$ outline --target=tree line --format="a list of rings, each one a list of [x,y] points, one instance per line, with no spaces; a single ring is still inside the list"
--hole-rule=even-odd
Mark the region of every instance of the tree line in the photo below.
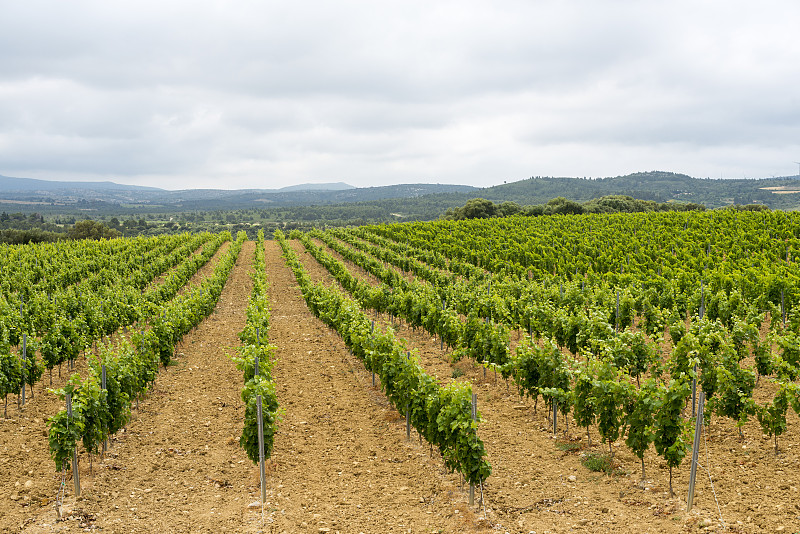
[[[631,213],[675,211],[705,211],[706,207],[702,204],[677,202],[657,202],[649,200],[642,200],[624,195],[608,195],[581,203],[562,197],[553,198],[545,204],[522,206],[514,202],[508,201],[496,204],[489,200],[481,198],[475,198],[468,200],[464,206],[449,209],[442,218],[450,220],[460,220],[482,218],[505,217],[513,215],[532,216],[579,214]],[[769,210],[766,206],[758,204],[734,205],[732,209],[748,211],[756,211]]]

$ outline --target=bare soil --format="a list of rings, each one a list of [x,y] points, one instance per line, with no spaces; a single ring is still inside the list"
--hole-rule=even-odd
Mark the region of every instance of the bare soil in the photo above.
[[[580,461],[588,454],[608,454],[608,445],[599,443],[599,434],[592,428],[592,446],[588,444],[585,430],[577,427],[570,417],[569,430],[564,432],[565,420],[559,415],[559,432],[553,436],[551,420],[540,402],[538,413],[533,411],[533,403],[516,395],[513,385],[469,361],[452,362],[448,348],[442,349],[439,341],[421,329],[412,329],[396,318],[392,322],[399,336],[406,339],[428,372],[444,384],[456,379],[470,381],[479,395],[479,409],[484,420],[478,430],[485,444],[494,470],[486,486],[488,522],[509,532],[566,532],[574,530],[590,532],[686,532],[702,527],[702,531],[763,532],[800,532],[800,508],[798,490],[800,483],[800,419],[790,410],[787,416],[788,432],[779,438],[780,453],[775,456],[772,439],[763,435],[754,417],[745,426],[741,438],[732,421],[714,416],[702,439],[693,511],[686,513],[690,459],[673,472],[676,498],[669,498],[669,471],[652,447],[645,457],[645,483],[641,484],[641,464],[620,439],[613,444],[615,475],[589,471]],[[292,243],[314,279],[334,283],[334,279],[297,243]],[[761,404],[771,401],[776,386],[768,379],[762,379],[753,397]],[[375,285],[379,281],[328,248],[354,274]],[[378,315],[378,325],[390,325],[389,318]]]
[[[304,532],[314,533],[443,532],[684,532],[701,531],[760,532],[797,532],[800,528],[800,470],[800,420],[792,413],[777,458],[755,422],[747,423],[742,440],[731,422],[714,419],[708,429],[696,495],[693,513],[686,514],[685,496],[688,483],[688,460],[675,474],[676,499],[667,497],[667,471],[652,449],[646,456],[647,484],[640,486],[640,463],[621,442],[614,444],[617,474],[613,476],[590,471],[580,463],[582,452],[607,450],[594,431],[592,447],[587,446],[585,432],[571,424],[568,433],[554,438],[542,408],[534,414],[532,403],[521,401],[502,380],[465,361],[453,364],[436,339],[421,331],[395,326],[428,371],[442,381],[470,380],[479,395],[480,428],[494,471],[484,488],[485,506],[467,507],[467,494],[456,475],[445,473],[441,459],[413,435],[406,441],[404,417],[391,408],[359,361],[348,352],[340,338],[310,314],[275,242],[266,243],[272,317],[269,338],[277,348],[273,375],[284,412],[268,467],[266,503],[260,505],[259,473],[238,444],[245,411],[239,395],[243,377],[228,357],[238,345],[251,285],[252,242],[246,242],[214,314],[185,338],[176,355],[176,364],[161,372],[153,392],[141,402],[125,432],[115,437],[105,459],[95,461],[91,474],[84,454],[81,466],[82,496],[72,496],[71,478],[66,478],[61,522],[54,507],[63,476],[55,471],[47,451],[46,420],[60,408],[58,399],[37,385],[36,398],[21,411],[9,406],[10,420],[0,420],[0,530],[11,532]],[[331,280],[309,255],[299,253],[314,280]]]
[[[258,467],[252,464],[238,444],[245,409],[239,396],[243,377],[228,357],[240,343],[237,336],[244,326],[246,304],[252,285],[249,274],[254,244],[247,242],[230,276],[215,312],[184,339],[176,354],[176,364],[160,372],[155,389],[141,402],[125,432],[115,436],[103,460],[95,459],[91,473],[84,454],[80,466],[82,496],[73,496],[71,473],[56,473],[47,450],[46,419],[61,408],[59,399],[37,386],[36,398],[20,412],[11,406],[11,419],[0,421],[2,498],[0,502],[0,529],[11,532],[233,532],[460,532],[471,528],[476,515],[468,509],[456,475],[445,473],[439,458],[430,457],[427,445],[405,439],[404,421],[387,402],[337,336],[308,312],[292,274],[283,262],[276,243],[267,243],[267,267],[273,316],[269,340],[278,347],[273,372],[280,402],[285,411],[268,469],[267,502],[259,506],[260,493]],[[62,502],[57,502],[60,487],[67,493]]]
[[[49,390],[62,387],[72,374],[86,375],[87,367],[85,359],[79,358],[72,369],[66,363],[53,370],[51,385],[50,374],[46,372],[32,390],[27,391],[27,402],[21,410],[16,406],[15,400],[11,396],[7,419],[0,419],[0,527],[5,531],[13,532],[21,530],[32,524],[43,510],[55,510],[55,505],[63,494],[59,488],[68,488],[67,495],[71,494],[71,479],[62,481],[62,473],[55,473],[54,464],[50,458],[47,437],[47,420],[63,408],[63,402]],[[220,256],[227,247],[223,246],[190,280],[186,287],[193,287],[212,272]],[[79,473],[89,475],[88,459],[83,455]],[[140,411],[134,410],[132,420],[136,420],[147,404],[147,399],[140,404]],[[112,444],[124,438],[124,434],[113,438]],[[119,338],[120,331],[112,337],[112,342]],[[82,485],[86,487],[86,476]],[[98,465],[95,460],[93,467]]]

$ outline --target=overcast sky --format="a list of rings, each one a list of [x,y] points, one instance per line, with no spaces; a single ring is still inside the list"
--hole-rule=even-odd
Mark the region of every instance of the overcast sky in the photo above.
[[[358,186],[424,182],[485,186],[537,176],[615,176],[639,171],[666,170],[702,177],[747,178],[796,175],[800,158],[800,4],[797,0],[515,1],[226,1],[0,0],[0,175],[71,180],[107,180],[168,188],[269,188],[308,182],[342,181]]]

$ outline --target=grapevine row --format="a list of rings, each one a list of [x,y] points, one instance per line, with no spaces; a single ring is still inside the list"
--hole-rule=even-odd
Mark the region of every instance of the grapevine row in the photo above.
[[[21,331],[28,330],[23,327],[10,327],[14,320],[13,313],[0,317],[0,396],[6,399],[8,394],[20,394],[23,383],[33,387],[43,373],[44,368],[50,370],[52,384],[52,368],[64,362],[76,359],[80,351],[104,335],[109,335],[122,326],[126,326],[157,313],[161,303],[171,300],[179,290],[216,252],[223,242],[231,238],[227,232],[216,236],[206,233],[187,240],[183,247],[173,249],[172,253],[153,261],[148,267],[146,276],[134,276],[133,280],[117,279],[114,286],[100,288],[95,292],[75,292],[73,287],[57,294],[54,299],[33,298],[26,310],[30,326],[40,337],[28,336],[24,363],[20,346],[19,354],[12,353],[11,345],[22,342]],[[177,263],[181,263],[165,281],[142,294],[140,290],[151,278]],[[200,254],[192,255],[196,248],[208,242]],[[42,362],[36,359],[37,350],[41,354]],[[24,319],[20,314],[18,325]]]
[[[75,317],[85,312],[87,301],[93,299],[96,294],[102,296],[119,286],[129,287],[131,291],[141,291],[153,278],[182,261],[199,247],[212,238],[211,234],[206,233],[195,236],[182,236],[182,242],[174,241],[171,246],[169,241],[163,241],[151,251],[144,249],[131,247],[124,249],[129,255],[117,258],[111,257],[120,265],[119,269],[103,271],[77,284],[73,284],[47,291],[35,291],[26,286],[20,287],[13,293],[4,294],[0,304],[3,320],[2,328],[12,345],[17,345],[23,332],[40,336],[48,331],[56,315]],[[69,265],[63,266],[68,271]],[[107,304],[102,301],[98,304]]]
[[[636,293],[647,293],[651,305],[666,309],[674,309],[682,315],[697,315],[701,302],[701,282],[705,283],[708,314],[715,319],[717,310],[724,312],[732,298],[760,311],[777,311],[783,291],[785,309],[790,312],[800,300],[800,269],[793,260],[800,251],[800,217],[795,213],[740,213],[729,209],[701,214],[663,213],[496,219],[457,222],[448,221],[367,227],[366,231],[427,250],[435,250],[450,258],[472,263],[496,274],[519,280],[531,279],[556,286],[571,281],[585,281],[590,287],[603,283],[619,290],[636,286]]]
[[[408,323],[415,327],[422,327],[431,333],[439,336],[449,346],[458,348],[458,354],[501,366],[507,362],[510,354],[508,328],[503,325],[487,321],[480,314],[480,309],[477,305],[467,313],[466,321],[462,323],[458,311],[448,307],[434,287],[416,280],[408,281],[394,270],[387,268],[380,262],[352,249],[336,246],[335,241],[330,241],[336,251],[374,275],[389,287],[375,288],[366,282],[352,275],[343,264],[315,245],[306,234],[299,234],[300,240],[313,257],[330,271],[334,276],[363,306],[405,318]]]
[[[658,339],[667,322],[675,350],[673,357],[686,359],[687,354],[694,355],[701,369],[697,377],[710,402],[711,411],[735,420],[740,429],[749,416],[756,415],[764,433],[775,437],[775,448],[777,453],[777,438],[786,428],[786,409],[796,394],[794,382],[800,372],[800,318],[792,307],[797,291],[797,267],[789,261],[796,255],[800,228],[797,216],[780,213],[743,216],[734,212],[716,212],[700,225],[695,219],[683,220],[683,233],[703,240],[705,259],[701,247],[686,241],[680,243],[695,253],[694,263],[703,258],[703,275],[708,277],[711,289],[707,299],[702,291],[690,298],[700,317],[694,316],[691,335],[681,341],[686,329],[678,310],[683,299],[676,287],[685,287],[692,270],[673,266],[658,283],[664,292],[654,291],[654,272],[643,273],[638,262],[625,261],[631,272],[644,274],[651,289],[633,299],[622,297],[622,315],[628,324],[632,323],[631,311],[640,312],[639,326]],[[557,309],[550,316],[556,320],[544,331],[576,354],[581,347],[575,342],[576,334],[586,330],[580,317]],[[758,376],[776,375],[777,390],[771,403],[757,407],[751,397]],[[620,216],[613,221],[629,227],[635,240],[637,231],[629,223],[634,220],[642,227],[652,229],[656,216]],[[773,329],[764,340],[760,339],[758,330],[765,318],[760,306],[771,313]],[[609,343],[595,328],[588,328],[588,337],[595,346]],[[601,221],[579,218],[564,224],[556,217],[556,226],[583,226]],[[491,264],[492,248],[482,254],[474,250],[470,253],[482,264]],[[751,353],[755,357],[755,373],[739,366],[739,362]],[[756,259],[748,269],[749,261],[742,261],[743,269],[735,260],[759,256],[773,261],[765,265]],[[629,347],[620,347],[641,362],[641,351],[628,342]],[[351,230],[374,241],[385,239],[363,229]],[[703,235],[703,224],[713,226],[709,235]],[[746,236],[738,235],[740,225],[750,230]],[[638,239],[650,241],[651,234],[640,233]],[[723,259],[716,266],[713,251]],[[776,344],[780,352],[773,355],[770,348]],[[571,284],[573,295],[578,295],[574,280]],[[605,273],[610,280],[616,279],[616,273]],[[394,242],[394,248],[412,248]],[[614,360],[619,363],[618,350],[614,349]],[[776,306],[779,301],[784,309],[781,314]],[[732,347],[735,355],[725,351],[725,347]],[[764,293],[757,293],[759,283],[764,289]],[[742,296],[750,293],[749,304]],[[586,236],[577,237],[586,245]],[[681,233],[676,228],[670,234]],[[718,236],[724,244],[715,241]]]
[[[143,237],[136,238],[93,241],[89,240],[5,246],[0,261],[0,284],[5,294],[18,293],[26,299],[36,292],[50,293],[91,278],[101,279],[109,273],[127,274],[136,270],[138,263],[144,263],[166,255],[189,240],[188,234],[173,236]]]
[[[514,357],[499,368],[504,376],[512,376],[520,393],[537,399],[540,393],[551,406],[554,402],[566,417],[573,407],[577,423],[587,428],[596,422],[603,441],[610,444],[629,430],[625,442],[641,460],[652,441],[671,468],[679,465],[688,444],[682,439],[688,424],[681,419],[680,410],[674,409],[677,396],[685,401],[690,381],[698,377],[710,400],[708,413],[729,417],[741,425],[748,415],[756,414],[765,432],[776,437],[785,430],[785,414],[789,404],[800,406],[800,389],[785,380],[779,381],[779,390],[771,404],[757,407],[751,398],[756,374],[738,366],[744,352],[744,338],[730,344],[722,324],[705,320],[694,324],[690,332],[672,332],[677,348],[668,368],[671,379],[664,376],[645,337],[639,332],[626,331],[599,342],[595,341],[594,357],[582,362],[564,356],[554,343],[546,339],[543,347],[527,341],[520,344]],[[344,266],[301,235],[307,250],[347,288],[364,298],[371,288],[351,275]],[[799,369],[794,361],[785,362],[779,355],[774,359],[784,378],[796,378]],[[649,370],[653,377],[641,387],[634,387],[630,376],[638,377]],[[756,351],[764,352],[756,333],[748,338]],[[340,247],[338,251],[350,258],[365,258]],[[702,374],[697,373],[691,364],[699,364]]]
[[[255,256],[252,275],[253,287],[246,312],[247,318],[245,326],[239,337],[243,344],[239,350],[239,356],[234,359],[244,376],[244,386],[241,392],[241,396],[246,408],[242,433],[239,442],[252,462],[258,463],[260,459],[258,443],[257,397],[261,396],[262,406],[262,426],[264,446],[264,458],[269,458],[272,452],[275,434],[280,416],[279,405],[273,380],[271,374],[275,346],[266,342],[270,316],[267,286],[264,241],[264,232],[260,230],[257,237]]]
[[[50,419],[48,432],[51,455],[59,471],[64,468],[78,441],[82,441],[85,449],[89,454],[97,453],[102,442],[122,427],[129,418],[131,399],[147,390],[155,380],[159,363],[167,365],[178,341],[212,312],[237,258],[246,235],[241,231],[236,240],[217,264],[212,275],[202,281],[199,290],[163,305],[150,330],[134,333],[129,342],[124,338],[115,352],[108,349],[102,350],[99,360],[90,362],[89,375],[84,379],[74,374],[65,386],[55,392],[63,399],[68,392],[72,400],[71,414],[65,408]],[[106,367],[106,390],[101,387],[102,365]]]
[[[390,329],[373,331],[370,321],[357,304],[337,290],[312,282],[279,229],[274,235],[282,248],[287,263],[295,274],[309,309],[328,325],[336,329],[353,354],[363,360],[366,368],[380,376],[381,385],[388,399],[399,410],[409,410],[411,424],[428,442],[438,446],[448,470],[461,472],[470,483],[479,484],[491,474],[491,467],[485,458],[485,448],[477,433],[477,421],[472,420],[471,407],[472,391],[468,384],[456,382],[442,388],[434,379],[423,371],[416,357],[404,354],[404,348]]]

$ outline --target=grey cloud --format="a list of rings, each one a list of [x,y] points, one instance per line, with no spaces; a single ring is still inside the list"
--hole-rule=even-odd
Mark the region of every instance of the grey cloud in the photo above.
[[[800,57],[794,22],[800,17],[800,6],[789,0],[768,0],[757,5],[737,0],[727,3],[595,1],[445,2],[236,2],[206,3],[142,1],[134,4],[35,1],[5,3],[0,29],[0,174],[159,180],[154,185],[219,184],[243,188],[253,181],[353,180],[354,185],[433,180],[483,185],[540,174],[594,176],[663,168],[701,176],[731,161],[731,175],[774,175],[778,158],[787,160],[786,174],[798,158]]]

